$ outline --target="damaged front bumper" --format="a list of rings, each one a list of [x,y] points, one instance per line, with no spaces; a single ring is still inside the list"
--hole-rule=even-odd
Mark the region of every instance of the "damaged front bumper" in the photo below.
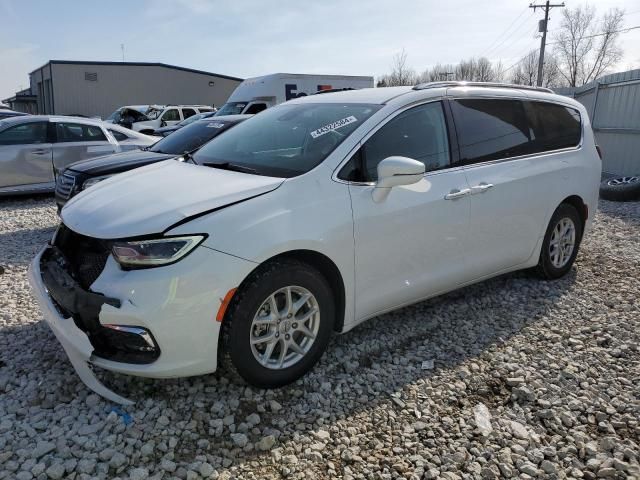
[[[86,333],[79,328],[74,321],[73,314],[82,312],[89,318],[93,314],[96,321],[102,305],[106,303],[115,307],[121,306],[118,300],[83,290],[54,260],[47,261],[44,269],[41,264],[43,256],[56,255],[53,247],[47,246],[35,257],[30,266],[28,276],[30,284],[47,322],[64,349],[69,359],[80,378],[89,388],[98,394],[112,401],[125,405],[132,405],[134,402],[119,395],[109,389],[100,382],[94,373],[90,365],[94,349]],[[63,314],[61,310],[66,310],[67,314]],[[58,305],[54,303],[53,298]]]

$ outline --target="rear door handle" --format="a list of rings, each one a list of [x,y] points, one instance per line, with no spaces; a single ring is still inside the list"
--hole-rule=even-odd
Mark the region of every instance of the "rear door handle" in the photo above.
[[[30,152],[36,155],[44,155],[49,153],[49,150],[45,149],[35,149]]]
[[[483,182],[478,185],[471,187],[471,193],[474,194],[483,193],[490,189],[494,187],[494,185]]]
[[[444,198],[446,200],[454,200],[465,196],[471,193],[471,189],[467,188],[463,189],[455,189],[450,191],[450,193],[446,194]]]

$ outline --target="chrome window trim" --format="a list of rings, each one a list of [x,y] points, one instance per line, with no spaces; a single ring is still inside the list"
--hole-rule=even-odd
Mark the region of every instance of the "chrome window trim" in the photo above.
[[[574,147],[568,147],[560,149],[550,150],[529,154],[485,161],[476,163],[466,163],[461,159],[461,166],[466,169],[477,166],[489,165],[508,161],[525,159],[533,157],[537,157],[545,155],[572,151],[576,151],[582,149],[584,141],[584,125],[583,116],[579,109],[574,106],[557,101],[549,100],[543,100],[536,97],[517,97],[490,95],[483,95],[464,96],[456,95],[452,95],[447,98],[450,100],[465,100],[479,98],[488,99],[486,98],[494,99],[528,101],[553,104],[567,108],[570,108],[578,113],[580,118],[580,130],[581,134],[579,143]]]
[[[341,179],[337,177],[338,173],[364,143],[383,126],[401,113],[413,107],[444,100],[471,99],[476,98],[526,101],[547,103],[562,106],[577,111],[580,117],[581,135],[579,143],[574,147],[570,147],[517,156],[491,160],[483,162],[463,164],[461,159],[460,164],[447,168],[425,172],[424,177],[460,170],[512,161],[516,161],[553,154],[582,150],[584,142],[584,130],[585,126],[582,113],[577,107],[560,101],[540,99],[536,97],[523,96],[495,95],[485,93],[466,96],[446,94],[442,96],[419,100],[413,102],[390,114],[369,130],[346,156],[334,170],[331,179],[338,183],[357,186],[374,186],[376,182],[355,182]]]
[[[375,185],[375,182],[356,182],[345,180],[338,178],[339,171],[343,168],[362,145],[367,141],[381,128],[403,112],[415,107],[437,102],[443,102],[446,97],[444,96],[432,97],[425,99],[419,99],[403,106],[389,114],[362,136],[358,143],[354,146],[333,171],[331,178],[335,182],[339,183],[357,185]],[[460,164],[456,166],[444,169],[435,170],[431,172],[425,172],[425,176],[430,173],[440,172],[460,167]],[[451,151],[449,151],[449,161],[451,161]],[[443,114],[446,123],[446,114],[443,110]],[[449,134],[447,129],[447,135]]]

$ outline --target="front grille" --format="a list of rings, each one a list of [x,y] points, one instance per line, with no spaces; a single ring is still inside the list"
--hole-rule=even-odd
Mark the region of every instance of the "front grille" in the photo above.
[[[68,174],[64,173],[57,176],[56,189],[55,191],[56,195],[62,198],[67,199],[69,198],[75,186],[75,176]]]
[[[70,264],[70,273],[83,288],[88,289],[98,277],[104,269],[106,262],[110,254],[110,250],[107,242],[97,239],[81,235],[71,230],[62,223],[56,236],[55,244],[62,252]]]

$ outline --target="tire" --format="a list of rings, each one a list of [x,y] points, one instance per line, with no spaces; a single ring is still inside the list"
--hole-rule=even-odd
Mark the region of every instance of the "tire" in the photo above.
[[[536,270],[537,274],[544,279],[551,280],[560,278],[565,275],[571,268],[577,256],[583,232],[583,220],[574,206],[563,202],[556,210],[551,218],[544,237],[541,249],[539,261]],[[571,239],[571,232],[567,230],[568,237],[561,236],[561,234],[569,223],[573,229],[573,245],[569,252],[568,245]],[[567,243],[564,249],[559,247]],[[557,238],[561,239],[557,244]]]
[[[618,177],[605,180],[601,183],[600,190],[600,197],[606,200],[617,201],[629,201],[640,200],[640,175],[634,176]]]
[[[335,302],[332,290],[324,276],[310,265],[291,259],[271,261],[250,276],[241,286],[232,299],[222,324],[222,363],[227,371],[238,375],[248,383],[257,387],[268,388],[280,387],[295,381],[311,369],[321,357],[329,342],[335,321]],[[308,293],[312,295],[293,316],[287,314],[286,294],[290,288],[293,306]],[[297,344],[299,351],[283,348],[288,342]],[[258,339],[268,338],[272,339],[251,345],[250,336]],[[273,296],[278,314],[272,315],[274,308],[269,300]],[[262,325],[253,325],[254,320],[260,313]],[[308,333],[315,334],[315,339],[301,332],[304,325]],[[309,315],[309,320],[296,322],[296,318],[302,318]],[[315,308],[319,311],[315,314],[309,314]]]

